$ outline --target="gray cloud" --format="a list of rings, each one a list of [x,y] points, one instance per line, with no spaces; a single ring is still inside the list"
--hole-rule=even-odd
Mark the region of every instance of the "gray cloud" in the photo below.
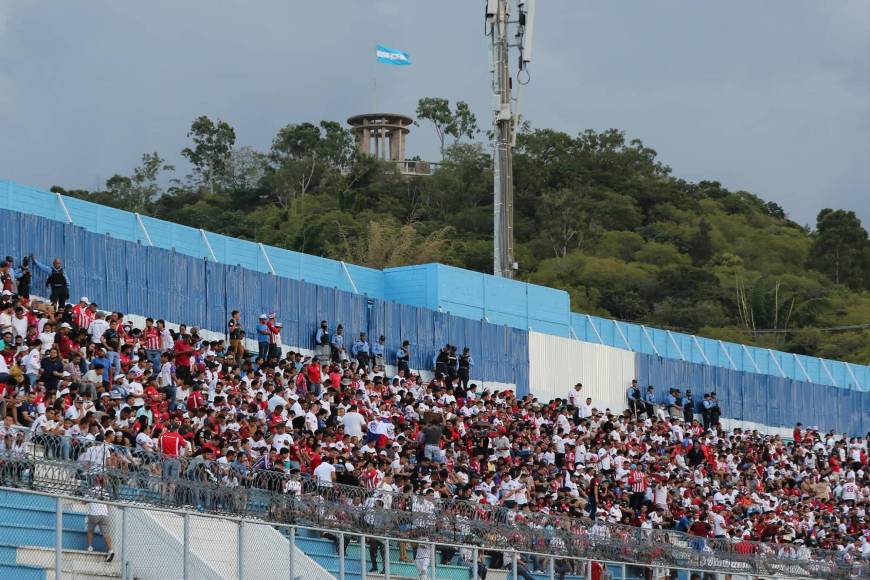
[[[116,2],[109,0],[63,2],[0,0],[0,176],[43,187],[54,185],[96,187],[114,172],[129,172],[143,152],[157,150],[177,163],[190,121],[200,113],[220,117],[235,125],[240,143],[266,148],[277,129],[290,122],[342,119],[373,107],[373,76],[378,76],[378,108],[412,114],[419,96],[436,95],[469,101],[483,125],[490,121],[488,66],[481,0],[338,0],[314,2],[262,0]],[[814,223],[816,211],[827,206],[855,209],[870,227],[870,3],[863,0],[829,2],[786,0],[713,2],[692,0],[601,2],[540,0],[531,84],[523,91],[522,113],[535,126],[574,131],[619,127],[656,149],[677,175],[689,179],[718,179],[731,189],[747,189],[783,205],[797,222]],[[403,68],[373,65],[373,46],[377,42],[410,51],[415,65]],[[409,150],[433,158],[438,148],[428,127],[413,130]]]

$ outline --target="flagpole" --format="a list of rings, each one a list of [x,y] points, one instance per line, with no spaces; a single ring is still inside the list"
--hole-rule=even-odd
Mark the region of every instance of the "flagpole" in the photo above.
[[[373,63],[373,111],[374,113],[378,112],[377,97],[377,67],[378,63],[377,58],[377,45],[375,45],[376,51],[376,57]]]

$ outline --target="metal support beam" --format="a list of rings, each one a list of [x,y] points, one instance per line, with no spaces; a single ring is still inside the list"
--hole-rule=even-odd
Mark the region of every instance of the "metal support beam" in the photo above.
[[[786,378],[787,376],[778,360],[771,349],[768,348],[767,350],[771,359],[772,359],[775,365],[783,378]]]
[[[634,352],[633,348],[629,342],[621,327],[619,322],[614,320],[614,325],[621,337],[628,350]]]
[[[366,559],[365,553],[366,547],[366,539],[364,535],[360,535],[360,562],[361,570],[360,572],[362,580],[366,580],[367,576]]]
[[[731,366],[733,370],[737,370],[737,367],[732,358],[729,352],[725,346],[722,340],[718,340],[718,343],[720,347],[725,354],[728,359]]]
[[[144,236],[149,246],[154,246],[153,240],[150,235],[145,226],[140,214],[135,212],[135,216],[138,224],[143,233]]]
[[[120,507],[121,515],[121,543],[120,552],[122,571],[122,580],[128,580],[128,571],[127,553],[128,529],[129,517],[128,512],[129,508],[125,507]]]
[[[746,346],[747,345],[741,345],[742,349],[747,357],[748,357],[754,368],[756,372],[756,373],[760,373],[760,369],[756,362],[754,358],[751,354]]]
[[[797,354],[793,354],[793,356],[796,366],[798,366],[803,373],[808,382],[812,382],[812,380],[803,364],[800,361]]]
[[[391,580],[390,555],[390,541],[388,537],[383,540],[384,548],[383,564],[384,576],[384,580]]]
[[[819,358],[818,360],[820,361],[822,369],[824,370],[831,382],[833,386],[837,387],[839,386],[837,382],[833,376],[829,368],[824,359]]]
[[[63,541],[63,501],[61,497],[56,498],[55,521],[55,549],[54,558],[55,578],[62,579],[62,563]]]
[[[650,345],[657,356],[661,356],[661,355],[651,338],[645,325],[641,325],[642,332]]]
[[[202,239],[208,251],[212,261],[217,262],[216,256],[204,230],[203,229],[199,229]]]
[[[573,328],[573,326],[569,326],[570,333],[572,338],[575,340],[579,340],[579,339],[576,333]]]
[[[856,390],[861,390],[862,386],[857,379],[857,378],[850,366],[850,364],[846,362],[842,363],[844,364],[846,368],[854,382]]]
[[[295,562],[296,540],[296,527],[291,527],[289,531],[289,572],[290,580],[295,580]]]
[[[191,578],[190,573],[190,515],[186,512],[183,516],[183,580],[188,580]]]
[[[237,554],[238,560],[238,580],[244,580],[246,576],[244,562],[244,558],[245,552],[244,548],[245,540],[245,524],[243,520],[238,521],[237,538],[237,546],[238,550]]]
[[[667,330],[666,332],[672,343],[675,347],[677,350],[681,360],[685,361],[686,359],[684,355],[682,350],[674,338],[670,330]]]
[[[347,278],[350,284],[352,289],[355,294],[359,294],[358,289],[350,273],[345,262],[341,260],[341,264],[343,271]]]
[[[263,244],[258,242],[258,246],[265,260],[271,274],[275,276],[276,272]]]
[[[710,362],[699,341],[696,335],[692,335],[693,340],[696,347],[704,360],[705,364],[710,365]]]
[[[56,193],[56,197],[68,223],[73,224],[73,220],[69,211],[63,199],[63,197],[60,193]]]
[[[592,319],[590,315],[586,314],[585,316],[593,330],[594,330],[595,334],[598,339],[599,343],[603,345],[604,343],[603,339],[597,328],[596,328]]]
[[[343,532],[339,532],[339,546],[338,550],[339,554],[339,573],[338,580],[345,580],[345,535]]]

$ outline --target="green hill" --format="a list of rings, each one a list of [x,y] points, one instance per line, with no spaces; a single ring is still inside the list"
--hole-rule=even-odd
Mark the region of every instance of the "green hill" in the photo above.
[[[673,176],[653,150],[615,130],[570,135],[553,130],[524,128],[519,136],[514,160],[516,257],[520,265],[518,278],[568,290],[574,310],[761,346],[867,364],[870,355],[870,241],[855,212],[824,209],[812,231],[788,219],[785,209],[745,191],[729,191],[716,182],[691,183]],[[131,176],[114,175],[103,191],[55,191],[197,227],[312,254],[378,267],[438,261],[480,271],[492,271],[492,182],[490,157],[482,144],[458,139],[476,134],[468,124],[440,127],[455,142],[446,146],[444,161],[431,177],[404,178],[390,165],[354,155],[350,136],[340,123],[289,125],[278,132],[268,152],[237,146],[231,126],[200,117],[191,128],[192,145],[181,153],[190,160],[194,172],[162,188],[161,173],[174,170],[156,153],[146,155]]]

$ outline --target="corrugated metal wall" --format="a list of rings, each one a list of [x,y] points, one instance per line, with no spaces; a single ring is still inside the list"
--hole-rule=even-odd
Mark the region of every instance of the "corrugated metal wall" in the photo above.
[[[847,432],[853,435],[866,434],[870,428],[870,393],[799,381],[782,377],[731,370],[713,366],[673,360],[645,354],[637,354],[638,378],[642,386],[650,384],[656,386],[656,395],[663,401],[668,388],[692,389],[698,402],[705,392],[715,391],[725,417],[776,427],[791,427],[799,421],[808,426],[817,426],[823,430],[834,429],[839,433]]]
[[[636,356],[629,351],[540,333],[530,332],[529,338],[530,374],[529,378],[530,392],[545,401],[556,397],[565,398],[570,387],[578,382],[583,382],[582,397],[591,397],[593,406],[601,410],[609,408],[615,413],[620,412],[626,408],[626,391],[632,379],[636,378]]]
[[[197,258],[169,250],[92,233],[79,227],[40,217],[0,209],[0,251],[17,258],[32,253],[44,264],[56,257],[62,258],[71,284],[72,301],[84,294],[102,308],[148,316],[222,332],[232,310],[240,309],[244,326],[252,333],[259,313],[277,312],[284,325],[284,344],[310,349],[320,320],[328,319],[332,327],[342,322],[349,340],[362,331],[368,332],[371,340],[385,334],[389,363],[395,363],[395,353],[404,338],[414,344],[411,368],[430,369],[433,354],[447,342],[471,348],[477,362],[471,377],[483,381],[514,384],[521,395],[528,389],[528,337],[525,331],[382,300],[370,299],[366,296]],[[35,272],[33,291],[36,295],[44,288],[45,276]]]

